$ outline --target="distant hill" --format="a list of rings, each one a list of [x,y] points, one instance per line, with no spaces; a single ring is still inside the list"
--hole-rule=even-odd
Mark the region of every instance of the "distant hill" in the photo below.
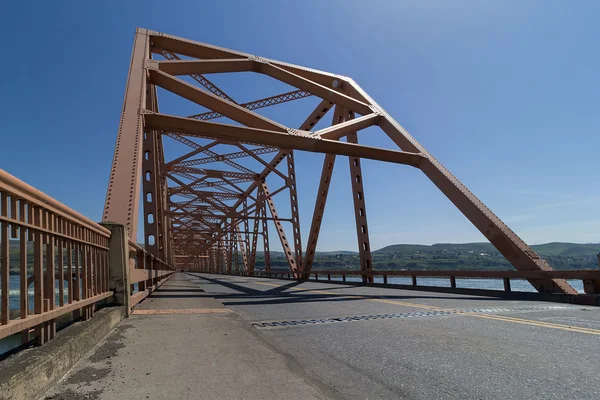
[[[436,270],[449,269],[472,270],[512,270],[514,267],[489,243],[439,243],[431,245],[405,244],[397,244],[388,246],[372,252],[372,264],[374,269]],[[532,246],[552,267],[559,270],[598,269],[597,253],[600,253],[600,244],[560,243],[556,242]],[[330,251],[326,252],[316,252],[313,264],[314,270],[340,269],[349,270],[359,268],[360,260],[358,252],[348,251]],[[271,264],[273,268],[287,268],[287,262],[283,253],[277,252],[271,252]],[[262,252],[257,252],[257,265],[262,265],[263,256]]]
[[[337,251],[316,251],[315,254],[320,255],[336,255],[340,254],[345,255],[349,255],[358,254],[358,252],[356,251],[349,251],[343,250],[339,250]]]
[[[465,243],[459,244],[445,243],[441,243],[430,245],[420,245],[402,244],[390,245],[375,251],[374,253],[383,253],[412,254],[416,253],[423,254],[446,252],[484,253],[492,255],[498,253],[491,243],[477,242],[475,243]],[[530,246],[541,256],[594,256],[600,253],[600,244],[587,244],[569,243],[554,242],[550,243]]]
[[[550,255],[559,256],[594,256],[600,253],[600,244],[583,244],[569,243],[554,242],[550,243],[532,246],[534,250],[543,256],[552,256]]]
[[[335,251],[317,251],[316,250],[315,255],[329,256],[342,255],[356,255],[360,254],[356,251],[338,250]],[[279,256],[283,257],[285,255],[283,252],[279,251],[271,250],[270,253],[273,256]],[[257,255],[261,255],[264,253],[260,250],[257,250]]]
[[[471,243],[438,243],[431,245],[405,244],[398,244],[390,245],[374,251],[372,253],[394,253],[399,255],[408,254],[412,255],[416,253],[423,254],[446,252],[457,253],[468,252],[479,253],[484,253],[492,255],[498,253],[491,243],[479,242]],[[564,242],[553,242],[549,243],[530,246],[541,256],[595,256],[600,253],[600,243],[583,244]],[[335,251],[317,251],[316,254],[325,256],[344,255],[358,255],[358,251],[337,250]],[[18,252],[19,246],[19,240],[10,240],[10,250],[12,254]],[[279,251],[271,251],[272,255],[284,255]],[[28,242],[28,250],[32,252],[32,243]],[[143,248],[145,244],[137,244]],[[262,254],[262,251],[257,251],[257,254]]]
[[[464,270],[496,270],[501,269],[512,270],[513,266],[489,243],[440,243],[431,245],[401,244],[391,245],[372,252],[372,264],[374,269],[433,270],[455,269]],[[598,269],[597,255],[600,251],[600,244],[584,244],[555,242],[532,246],[534,250],[548,262],[550,266],[559,270]],[[340,250],[334,251],[316,252],[313,264],[313,270],[351,270],[359,268],[360,259],[358,252]],[[10,241],[10,273],[18,274],[19,270],[19,241]],[[288,269],[288,263],[284,253],[277,251],[272,251],[270,255],[270,264],[273,269]],[[28,242],[28,262],[30,266],[33,261],[33,250],[32,243]],[[257,266],[264,266],[264,255],[262,251],[257,251]]]

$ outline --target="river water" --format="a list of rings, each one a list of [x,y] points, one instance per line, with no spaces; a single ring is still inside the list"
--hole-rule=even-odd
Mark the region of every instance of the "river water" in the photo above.
[[[457,288],[483,289],[492,290],[497,290],[504,291],[503,279],[466,279],[456,278],[456,284]],[[417,278],[417,283],[419,286],[450,287],[450,280],[447,278]],[[515,279],[511,279],[511,290],[515,292],[536,292],[535,288],[526,280]],[[412,285],[412,277],[394,277],[388,276],[388,284]],[[583,288],[583,284],[581,280],[568,280],[569,284],[580,293],[584,293]],[[350,282],[362,282],[361,276],[347,276],[346,280]],[[383,277],[374,277],[374,283],[383,283]],[[336,277],[332,276],[332,280],[341,281],[342,277]],[[319,271],[313,271],[315,274]]]
[[[13,309],[18,310],[20,309],[20,275],[9,275],[9,307],[12,311]],[[28,303],[31,310],[33,309],[33,299],[34,291],[33,284],[29,286],[28,295]],[[55,288],[55,298],[56,304],[59,304],[59,294],[58,283]],[[64,287],[64,297],[66,302],[68,297],[67,288],[67,283],[65,280]]]

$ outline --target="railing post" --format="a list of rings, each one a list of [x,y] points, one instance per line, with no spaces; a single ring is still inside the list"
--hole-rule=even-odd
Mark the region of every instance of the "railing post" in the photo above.
[[[100,224],[111,231],[111,236],[109,240],[109,289],[114,291],[113,300],[113,304],[125,307],[126,318],[130,316],[130,305],[129,262],[129,248],[128,235],[125,226],[121,224],[111,223],[106,223]]]
[[[346,282],[346,274],[342,274],[342,281],[345,282]]]
[[[386,284],[388,283],[388,280],[387,275],[383,275],[383,283]]]
[[[508,292],[512,291],[511,290],[510,278],[503,278],[504,286],[504,290]]]
[[[450,276],[450,282],[451,288],[456,288],[456,280],[454,276]]]
[[[412,284],[413,286],[417,286],[417,277],[416,275],[412,275]]]

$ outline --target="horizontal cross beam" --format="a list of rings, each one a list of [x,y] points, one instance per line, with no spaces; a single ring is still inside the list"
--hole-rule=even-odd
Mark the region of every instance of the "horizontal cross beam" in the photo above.
[[[144,115],[146,127],[153,130],[169,132],[173,131],[203,137],[220,138],[271,146],[277,146],[282,148],[314,152],[349,156],[408,165],[417,167],[424,158],[421,154],[384,149],[356,144],[317,138],[309,136],[309,132],[297,131],[297,134],[283,133],[274,131],[214,123],[156,113],[147,113]]]

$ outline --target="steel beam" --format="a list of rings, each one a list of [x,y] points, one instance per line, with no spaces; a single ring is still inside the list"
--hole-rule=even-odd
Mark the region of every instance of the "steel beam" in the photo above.
[[[269,238],[268,229],[267,214],[266,203],[267,199],[265,194],[263,193],[264,198],[261,204],[261,213],[263,217],[261,220],[262,224],[263,248],[264,262],[266,271],[271,271],[270,254]]]
[[[313,136],[322,138],[323,139],[339,139],[343,137],[357,132],[358,131],[374,125],[378,124],[380,118],[380,114],[369,114],[362,117],[354,119],[347,119],[345,122],[314,132]]]
[[[352,185],[352,192],[355,216],[361,271],[367,273],[372,271],[372,261],[368,227],[367,218],[367,214],[364,191],[363,178],[360,160],[360,157],[349,157],[350,170],[350,174]],[[347,135],[347,142],[358,144],[358,136],[356,132],[352,132]],[[368,283],[373,283],[373,277],[368,275],[363,275],[363,282]],[[346,113],[349,119],[354,118],[354,113]]]
[[[161,71],[174,76],[183,75],[218,73],[245,72],[253,70],[254,62],[247,59],[219,59],[217,60],[177,60],[155,61],[149,65],[157,68]]]
[[[278,235],[291,272],[294,273],[294,277],[299,277],[299,268],[295,256],[292,252],[292,249],[286,236],[282,225],[279,219],[274,203],[272,199],[268,199],[266,202],[270,211],[272,217],[276,219],[275,224],[276,230]],[[269,191],[267,186],[265,182],[261,182],[261,188],[265,195],[269,196]]]
[[[193,102],[199,105],[206,107],[222,114],[235,121],[250,127],[274,130],[275,131],[286,132],[286,127],[270,120],[234,103],[228,101],[210,92],[207,92],[183,80],[176,78],[161,71],[151,69],[148,71],[152,83]]]
[[[149,51],[150,41],[147,30],[138,28],[136,31],[129,73],[127,81],[125,95],[107,192],[102,220],[106,222],[113,222],[123,224],[127,227],[129,238],[134,241],[137,236],[137,230],[139,211],[139,199],[141,180],[142,143],[144,126],[141,111],[146,107],[146,74],[144,70],[144,61],[150,57]]]
[[[152,52],[160,54],[164,51],[168,51],[194,58],[203,59],[235,59],[240,58],[267,61],[282,68],[326,87],[336,87],[341,86],[343,77],[324,71],[309,68],[279,61],[260,58],[253,55],[204,43],[181,38],[163,33],[149,31]]]
[[[294,243],[294,250],[297,268],[300,272],[302,269],[302,250],[300,226],[300,220],[299,213],[297,189],[294,156],[293,151],[290,151],[287,155],[287,163],[288,175],[286,182],[289,189],[290,206],[291,210],[292,224],[292,228]]]
[[[342,106],[362,115],[370,114],[372,111],[368,104],[358,101],[353,98],[339,92],[330,87],[324,86],[311,80],[280,67],[271,63],[257,63],[256,67],[257,71],[275,78],[290,85],[309,92],[323,99]]]
[[[283,148],[313,152],[351,156],[408,165],[417,167],[423,158],[422,154],[384,149],[311,137],[308,133],[304,134],[300,132],[296,134],[282,133],[281,132],[200,121],[163,114],[150,113],[145,115],[146,124],[148,128],[170,132],[175,131],[191,136],[218,138],[254,143],[261,145],[276,146]]]
[[[320,230],[324,213],[336,157],[334,154],[326,154],[324,158],[323,166],[318,190],[316,195],[315,204],[307,246],[305,253],[306,257],[303,267],[303,278],[308,279],[313,263]],[[332,127],[343,122],[344,115],[341,107],[336,107],[332,122]]]

